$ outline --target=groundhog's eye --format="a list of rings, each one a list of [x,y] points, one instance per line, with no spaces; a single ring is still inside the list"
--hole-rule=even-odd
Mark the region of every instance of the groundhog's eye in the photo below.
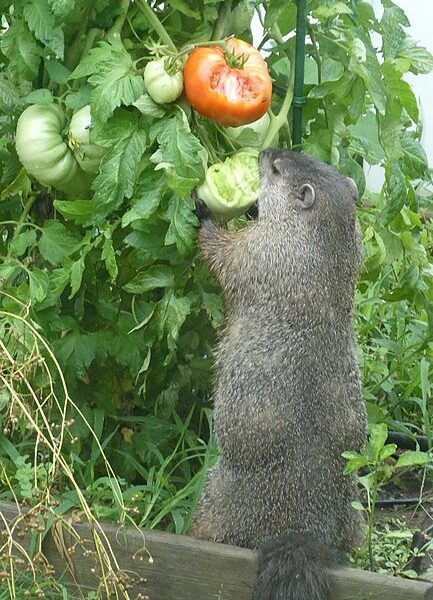
[[[283,160],[279,158],[275,158],[271,163],[271,167],[273,175],[274,174],[281,175],[283,172]]]

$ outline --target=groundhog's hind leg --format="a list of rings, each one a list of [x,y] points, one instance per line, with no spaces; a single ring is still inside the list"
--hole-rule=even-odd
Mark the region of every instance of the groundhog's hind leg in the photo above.
[[[188,531],[188,535],[201,539],[229,544],[248,545],[247,541],[239,529],[242,521],[237,511],[238,507],[231,502],[234,495],[233,486],[234,482],[230,480],[230,476],[227,467],[222,468],[219,462],[209,471],[202,495]]]

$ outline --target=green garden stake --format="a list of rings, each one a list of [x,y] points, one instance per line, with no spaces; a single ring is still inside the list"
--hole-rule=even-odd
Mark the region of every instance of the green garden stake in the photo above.
[[[304,87],[305,48],[305,42],[307,22],[307,0],[297,0],[297,13],[296,36],[295,71],[294,93],[293,100],[293,129],[292,144],[294,150],[301,151],[302,135],[302,110],[306,100],[305,96],[303,95]]]

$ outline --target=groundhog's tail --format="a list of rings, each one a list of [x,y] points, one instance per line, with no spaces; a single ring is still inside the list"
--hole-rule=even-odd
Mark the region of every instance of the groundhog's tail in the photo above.
[[[312,535],[291,532],[280,536],[268,542],[259,548],[259,568],[253,600],[328,600],[330,591],[330,580],[327,570],[342,562],[337,553],[319,544]]]

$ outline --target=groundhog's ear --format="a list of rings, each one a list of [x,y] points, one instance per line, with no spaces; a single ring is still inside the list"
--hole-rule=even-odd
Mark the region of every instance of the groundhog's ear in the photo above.
[[[298,199],[299,203],[302,208],[307,209],[311,208],[314,204],[316,197],[315,190],[312,185],[307,183],[302,185],[299,190]]]
[[[282,175],[283,173],[283,160],[280,158],[275,158],[275,159],[271,161],[271,166],[272,172],[273,174]]]
[[[352,194],[353,197],[356,202],[359,198],[359,193],[357,185],[354,180],[350,177],[347,177]]]

